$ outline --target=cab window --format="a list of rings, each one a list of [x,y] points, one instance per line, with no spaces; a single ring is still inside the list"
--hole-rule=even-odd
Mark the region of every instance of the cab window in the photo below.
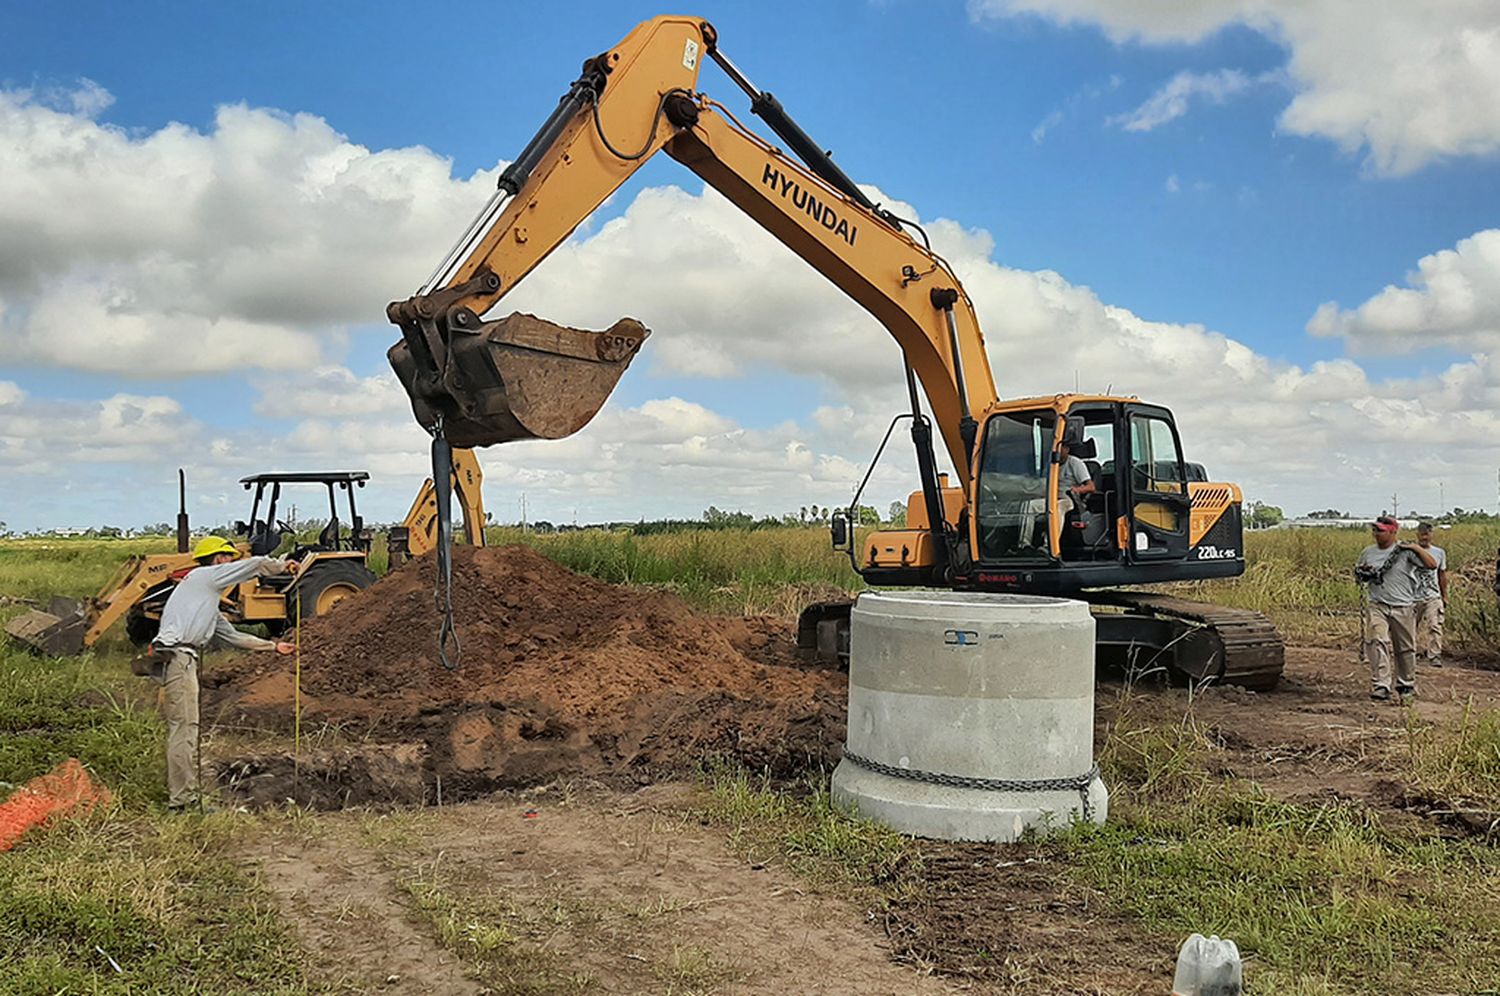
[[[1132,487],[1138,492],[1176,493],[1186,494],[1186,487],[1180,455],[1172,425],[1168,420],[1154,416],[1136,415],[1131,420]]]
[[[996,559],[1033,546],[1039,521],[1045,527],[1045,500],[1049,476],[1056,417],[1051,411],[1003,413],[990,418],[985,429],[981,458],[976,515],[981,559]]]

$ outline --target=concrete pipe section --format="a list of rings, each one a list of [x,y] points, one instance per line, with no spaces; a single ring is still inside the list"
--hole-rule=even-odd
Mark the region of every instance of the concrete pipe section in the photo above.
[[[938,591],[862,592],[852,610],[848,727],[844,756],[831,778],[835,799],[902,832],[946,840],[1014,841],[1029,829],[1043,834],[1082,819],[1103,823],[1109,798],[1093,760],[1094,678],[1094,621],[1085,602],[1034,596]]]

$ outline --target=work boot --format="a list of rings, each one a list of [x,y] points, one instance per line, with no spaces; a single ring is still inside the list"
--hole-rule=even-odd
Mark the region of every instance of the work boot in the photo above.
[[[1388,688],[1377,686],[1371,691],[1370,698],[1377,701],[1388,701],[1391,697],[1391,692]]]
[[[1398,686],[1397,693],[1399,697],[1399,701],[1404,704],[1408,702],[1416,697],[1416,690],[1415,686],[1410,686],[1404,687]]]

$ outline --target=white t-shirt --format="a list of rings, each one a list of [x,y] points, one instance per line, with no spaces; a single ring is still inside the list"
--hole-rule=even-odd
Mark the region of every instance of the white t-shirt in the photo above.
[[[1434,544],[1425,548],[1426,552],[1433,557],[1437,564],[1436,570],[1420,566],[1415,569],[1416,600],[1420,602],[1441,597],[1438,573],[1446,570],[1446,555],[1443,549]]]

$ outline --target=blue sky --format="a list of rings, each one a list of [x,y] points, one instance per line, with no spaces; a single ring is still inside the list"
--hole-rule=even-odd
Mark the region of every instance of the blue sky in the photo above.
[[[1363,347],[1357,333],[1314,337],[1304,327],[1325,301],[1350,310],[1404,281],[1419,261],[1499,224],[1500,174],[1483,121],[1457,143],[1477,154],[1428,149],[1418,169],[1372,166],[1371,146],[1281,119],[1295,97],[1346,81],[1336,59],[1309,69],[1320,39],[1340,26],[1287,19],[1278,32],[1233,19],[1185,40],[1141,13],[1090,14],[1091,0],[976,3],[850,2],[821,4],[700,4],[696,10],[716,24],[723,48],[757,85],[772,91],[853,177],[913,206],[927,219],[946,219],[994,238],[990,263],[1013,271],[1047,271],[1144,321],[1205,327],[1243,344],[1263,359],[1302,368],[1352,352],[1376,382],[1433,375],[1474,355],[1488,326],[1443,337],[1411,329],[1399,349]],[[140,142],[174,122],[211,136],[222,104],[309,115],[371,152],[421,146],[450,161],[457,180],[517,153],[587,56],[605,48],[659,8],[638,3],[521,4],[300,4],[74,4],[63,18],[54,5],[11,2],[0,42],[0,88],[54,106],[87,79],[113,99],[86,119]],[[267,381],[295,375],[233,368],[157,377],[149,350],[134,370],[88,368],[19,351],[0,360],[0,374],[30,398],[87,401],[119,392],[172,399],[207,433],[289,432],[314,411],[283,416],[264,403]],[[767,430],[859,392],[748,353],[734,378],[706,378],[649,354],[611,402],[628,407],[670,396],[712,409],[740,429]],[[378,308],[365,321],[345,317],[318,355],[362,379],[382,375],[389,333]],[[1125,123],[1176,77],[1204,79],[1229,72],[1242,81],[1220,99],[1196,89],[1181,115],[1141,131]],[[579,238],[628,213],[639,192],[673,184],[697,195],[701,183],[664,157],[643,170]],[[1305,481],[1292,489],[1288,471],[1245,482],[1248,489],[1292,502],[1312,499]],[[63,503],[43,512],[0,507],[0,519],[47,525],[96,507]],[[745,101],[714,65],[705,66],[701,87],[738,110]],[[1056,387],[1071,387],[1074,368],[1090,369],[1089,342],[1062,360]],[[373,297],[402,297],[425,277],[424,269]],[[1011,334],[998,304],[986,330],[992,343]],[[1001,394],[1020,389],[997,361]],[[13,289],[13,316],[35,305]],[[688,512],[660,496],[652,510]]]

